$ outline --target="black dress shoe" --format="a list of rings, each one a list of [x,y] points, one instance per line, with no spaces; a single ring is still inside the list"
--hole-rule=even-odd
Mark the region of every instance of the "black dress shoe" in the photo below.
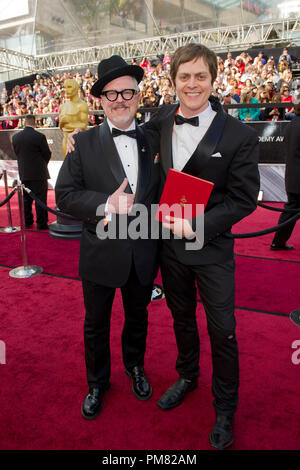
[[[292,245],[286,245],[288,244],[281,245],[277,245],[273,243],[270,245],[270,249],[274,251],[285,250],[290,250],[294,249],[294,246]]]
[[[234,441],[232,427],[233,429],[233,417],[226,416],[217,414],[215,423],[209,437],[210,443],[212,446],[220,450],[223,450],[231,445]]]
[[[88,420],[94,419],[98,416],[102,409],[103,405],[102,398],[104,394],[109,388],[110,384],[100,387],[90,388],[88,393],[85,398],[81,408],[81,413],[84,418]]]
[[[174,408],[182,403],[184,399],[186,393],[194,390],[197,386],[198,382],[197,378],[193,380],[183,379],[185,378],[180,377],[165,393],[157,403],[160,408],[165,410]]]
[[[140,399],[141,400],[146,400],[150,398],[152,394],[152,388],[146,376],[145,375],[143,367],[137,366],[136,366],[131,370],[126,369],[126,373],[132,380],[132,391],[136,398]]]
[[[49,228],[48,224],[40,224],[42,225],[37,225],[37,230],[48,230]]]

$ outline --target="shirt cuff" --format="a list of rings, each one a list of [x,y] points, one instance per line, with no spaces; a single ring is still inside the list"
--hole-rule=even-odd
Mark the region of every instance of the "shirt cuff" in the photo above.
[[[105,219],[103,219],[107,221],[107,222],[111,221],[112,214],[113,213],[109,212],[108,208],[109,204],[108,205],[109,201],[109,197],[106,202],[105,209]]]

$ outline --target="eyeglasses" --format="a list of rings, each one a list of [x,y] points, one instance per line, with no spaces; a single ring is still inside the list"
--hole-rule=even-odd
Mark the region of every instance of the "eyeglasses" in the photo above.
[[[137,90],[133,89],[125,89],[121,91],[113,90],[102,91],[101,95],[103,95],[107,98],[106,99],[112,102],[117,100],[118,96],[121,95],[124,100],[128,101],[132,99],[135,94],[137,94]]]

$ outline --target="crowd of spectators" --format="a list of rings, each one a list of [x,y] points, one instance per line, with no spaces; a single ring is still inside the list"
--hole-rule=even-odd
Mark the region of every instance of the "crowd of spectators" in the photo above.
[[[271,57],[265,57],[263,50],[253,57],[247,51],[234,58],[230,51],[224,60],[218,55],[218,75],[213,87],[213,95],[226,105],[230,104],[245,103],[245,108],[224,108],[232,115],[241,121],[288,120],[294,118],[293,103],[300,98],[300,80],[293,77],[291,67],[292,59],[287,49],[283,49],[282,53],[277,62]],[[38,116],[43,114],[58,113],[60,105],[65,102],[64,80],[71,78],[75,79],[79,84],[79,96],[88,103],[89,111],[89,125],[93,126],[102,122],[103,116],[93,111],[101,111],[101,103],[99,99],[93,97],[90,92],[92,85],[97,79],[97,74],[93,74],[89,68],[84,73],[76,72],[68,72],[51,76],[37,75],[33,83],[22,86],[16,84],[10,95],[4,87],[0,95],[0,115],[8,118],[1,122],[2,129],[11,129],[24,126],[24,119],[13,120],[9,116],[32,114],[37,115],[37,126],[42,127],[58,127],[58,117],[50,116]],[[176,102],[176,94],[170,78],[170,70],[172,58],[168,50],[160,60],[151,61],[146,56],[139,61],[132,59],[132,64],[138,64],[145,69],[144,79],[140,85],[141,99],[137,117],[138,121],[142,122],[150,118],[149,108]],[[287,102],[287,107],[267,107],[269,102],[274,103]],[[264,108],[247,107],[248,103],[267,103]]]

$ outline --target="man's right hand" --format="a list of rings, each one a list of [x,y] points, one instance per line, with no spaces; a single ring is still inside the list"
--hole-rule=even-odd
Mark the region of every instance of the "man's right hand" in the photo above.
[[[133,206],[135,194],[129,194],[124,192],[128,183],[128,179],[126,177],[122,183],[116,191],[109,197],[108,202],[108,210],[110,213],[123,214],[128,214]]]
[[[76,128],[72,133],[68,134],[67,143],[66,153],[70,153],[75,150],[75,142],[73,136],[74,135],[82,131],[80,129]]]

